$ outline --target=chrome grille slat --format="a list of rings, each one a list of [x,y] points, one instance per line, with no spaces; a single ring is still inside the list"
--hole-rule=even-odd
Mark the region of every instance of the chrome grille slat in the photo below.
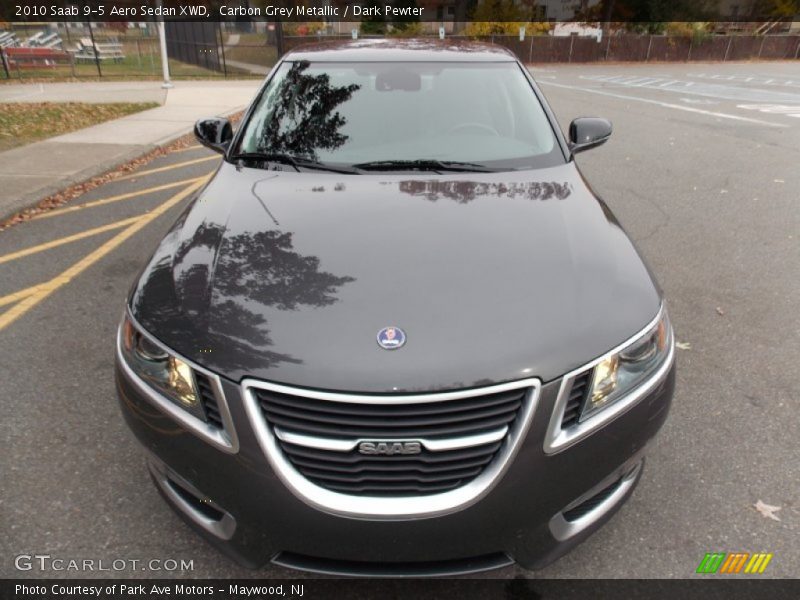
[[[473,468],[471,469],[462,469],[449,473],[437,475],[436,477],[427,476],[411,473],[373,474],[368,476],[354,477],[348,477],[315,470],[307,470],[306,473],[310,478],[335,481],[341,483],[353,484],[391,482],[406,482],[423,486],[428,483],[437,484],[441,484],[449,480],[457,479],[459,480],[473,477],[480,472],[480,468]]]
[[[450,411],[441,416],[413,417],[399,417],[394,415],[388,416],[345,419],[332,416],[326,411],[311,412],[307,409],[296,409],[270,402],[262,402],[262,407],[268,414],[277,415],[287,419],[295,418],[309,420],[323,424],[340,425],[344,423],[357,424],[358,427],[379,427],[385,424],[387,418],[391,418],[393,426],[402,427],[429,426],[475,420],[502,415],[507,415],[517,410],[521,404],[521,400],[517,400],[486,408],[474,409],[460,413]]]
[[[373,462],[382,461],[396,464],[401,462],[405,459],[398,457],[367,456],[356,453],[342,453],[311,449],[284,443],[283,448],[286,453],[292,456],[293,460],[309,459],[319,461],[325,461],[338,464],[355,464],[369,461]],[[414,462],[435,465],[460,460],[467,460],[486,455],[488,453],[496,451],[501,447],[500,442],[492,444],[492,447],[484,446],[473,448],[468,448],[455,451],[450,451],[431,453],[425,452],[414,456]]]
[[[393,464],[389,461],[385,461],[378,463],[362,462],[356,467],[347,467],[327,465],[323,466],[325,471],[357,474],[364,472],[396,472],[405,471],[419,473],[426,473],[445,472],[454,469],[453,465],[420,466],[417,462],[411,462],[400,464]],[[469,461],[457,464],[456,468],[470,468],[478,466],[485,466],[491,458],[491,454]],[[312,461],[307,461],[294,457],[292,462],[304,472],[305,468],[318,470],[322,469],[319,464]]]
[[[348,415],[358,416],[366,414],[383,416],[392,415],[400,411],[406,416],[413,416],[433,413],[440,414],[457,411],[467,410],[475,406],[485,407],[508,402],[518,397],[518,390],[511,390],[481,397],[467,398],[452,406],[444,406],[445,402],[436,402],[413,404],[358,404],[359,395],[352,395],[352,402],[335,402],[285,394],[272,391],[268,394],[273,405],[284,405],[295,408]]]
[[[465,436],[495,430],[513,421],[515,413],[502,417],[498,417],[490,420],[479,420],[473,423],[465,423],[457,426],[447,427],[423,427],[403,429],[396,429],[389,426],[370,428],[335,426],[326,426],[297,419],[288,418],[265,411],[268,421],[272,424],[286,430],[325,437],[336,438],[351,438],[355,437],[376,439],[389,438],[446,437]]]

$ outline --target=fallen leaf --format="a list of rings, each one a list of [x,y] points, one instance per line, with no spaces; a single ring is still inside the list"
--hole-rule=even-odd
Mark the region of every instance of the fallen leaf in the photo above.
[[[781,507],[766,504],[759,499],[753,506],[763,517],[771,519],[775,521],[780,521],[780,518],[773,514],[781,509]]]
[[[725,311],[720,307],[716,307],[716,312],[720,315],[724,315],[725,313]]]
[[[690,342],[676,342],[675,345],[678,348],[682,350],[691,350],[692,347]]]
[[[100,175],[61,190],[45,198],[33,207],[27,208],[4,220],[0,220],[0,232],[20,223],[28,220],[37,215],[60,207],[74,200],[87,192],[99,187],[119,177],[127,174],[151,162],[156,158],[187,147],[196,143],[193,134],[188,134],[165,146],[159,147],[143,155]],[[243,113],[238,113],[228,118],[232,124],[239,121]]]

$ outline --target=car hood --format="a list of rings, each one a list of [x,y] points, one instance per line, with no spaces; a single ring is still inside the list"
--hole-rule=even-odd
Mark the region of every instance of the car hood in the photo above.
[[[660,293],[636,249],[606,206],[592,194],[574,164],[526,172],[490,173],[355,175],[256,170],[225,164],[173,226],[136,282],[129,302],[133,316],[148,331],[182,355],[234,381],[250,377],[309,388],[371,392],[415,392],[464,388],[530,377],[552,380],[609,350],[642,329],[659,311]],[[377,344],[377,332],[388,325],[403,328],[408,340],[403,348],[386,352]]]

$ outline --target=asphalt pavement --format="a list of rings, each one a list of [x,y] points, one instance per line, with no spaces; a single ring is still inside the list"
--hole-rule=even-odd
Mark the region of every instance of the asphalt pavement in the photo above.
[[[575,116],[606,116],[616,127],[610,143],[579,156],[578,163],[598,194],[604,198],[639,247],[664,289],[679,345],[677,390],[670,418],[650,450],[642,481],[631,499],[608,524],[578,548],[548,568],[532,574],[513,567],[482,575],[502,578],[691,577],[706,552],[769,552],[775,554],[763,577],[798,577],[800,560],[800,476],[798,472],[800,328],[800,168],[800,63],[752,63],[719,65],[545,66],[532,68],[565,130]],[[203,148],[196,147],[158,158],[131,177],[92,190],[64,208],[0,232],[0,396],[3,402],[0,504],[0,577],[154,576],[229,577],[306,577],[274,566],[253,572],[241,569],[206,544],[171,511],[150,483],[142,452],[123,423],[116,401],[113,380],[114,336],[128,290],[140,267],[188,200],[191,190],[220,160]],[[193,569],[155,572],[131,567],[109,573],[16,571],[14,556],[37,553],[68,559],[189,560]],[[780,508],[772,520],[753,508],[758,501]]]

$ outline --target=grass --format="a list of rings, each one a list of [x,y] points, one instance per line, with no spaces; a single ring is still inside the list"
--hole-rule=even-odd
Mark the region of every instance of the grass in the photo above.
[[[0,103],[0,151],[6,150],[66,133],[131,114],[156,107],[158,103],[124,103],[102,104],[72,103]]]
[[[257,33],[234,33],[232,32],[225,35],[225,58],[231,60],[262,66],[271,67],[277,62],[277,50],[275,46],[267,43],[266,35]],[[230,41],[231,35],[236,35],[239,39],[238,43],[232,46],[228,45]]]
[[[277,61],[277,52],[275,47],[263,44],[259,45],[238,45],[225,48],[225,59],[269,67],[273,66]]]
[[[60,81],[73,79],[82,80],[86,79],[105,80],[135,80],[160,79],[162,75],[160,57],[145,56],[129,56],[119,62],[104,61],[101,65],[102,77],[99,77],[95,63],[91,62],[77,63],[73,66],[67,64],[50,67],[14,70],[10,79],[6,79],[0,76],[0,84],[47,80]],[[212,79],[223,78],[225,74],[191,64],[169,59],[171,77],[175,79]],[[228,65],[228,76],[239,77],[247,74]]]

